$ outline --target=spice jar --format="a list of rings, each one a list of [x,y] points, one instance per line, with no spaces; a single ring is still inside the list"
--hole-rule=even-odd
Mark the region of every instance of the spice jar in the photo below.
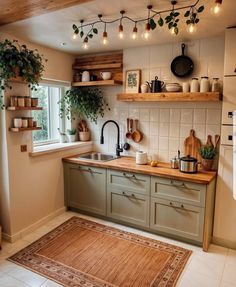
[[[210,87],[209,78],[207,77],[201,77],[200,90],[200,92],[205,93],[203,92],[208,92],[210,91]]]
[[[11,96],[10,99],[10,106],[13,107],[17,107],[18,103],[17,104],[18,99],[17,101],[17,96]]]
[[[14,118],[14,122],[13,120],[14,126],[16,128],[21,128],[22,126],[22,118]]]
[[[192,78],[190,90],[192,92],[199,92],[199,83],[198,78]]]
[[[25,97],[25,106],[27,107],[31,107],[31,98],[29,97]]]
[[[219,81],[219,78],[213,78],[211,90],[213,92],[220,92],[221,88]]]
[[[37,107],[38,105],[38,98],[31,98],[31,106],[33,107]]]
[[[27,118],[28,120],[28,127],[33,127],[33,117],[29,117]]]
[[[17,99],[18,107],[25,107],[25,98],[21,96],[18,96]]]
[[[28,126],[28,118],[27,117],[23,117],[22,120],[22,126],[23,128],[27,128]]]

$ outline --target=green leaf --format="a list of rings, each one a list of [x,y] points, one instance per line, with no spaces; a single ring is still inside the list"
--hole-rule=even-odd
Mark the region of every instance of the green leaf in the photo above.
[[[204,6],[200,6],[197,11],[199,12],[197,13],[200,13],[204,11]]]
[[[179,12],[175,12],[174,15],[174,17],[177,17],[181,14]]]
[[[93,32],[94,34],[98,34],[98,29],[97,28],[93,28]]]
[[[184,17],[189,17],[190,13],[189,9],[188,11],[185,12]]]
[[[165,19],[166,23],[167,24],[172,21],[172,17],[171,16],[167,16]]]
[[[176,19],[175,22],[176,23],[178,23],[180,19]]]
[[[77,28],[77,27],[74,23],[72,26],[73,31],[74,30],[78,29]]]
[[[171,22],[168,24],[168,28],[171,29],[173,26],[173,22]]]
[[[156,24],[154,20],[151,18],[149,21],[150,27],[153,31],[156,27]]]
[[[191,24],[191,20],[187,20],[186,23],[187,25]]]
[[[74,32],[77,36],[79,33],[79,29],[77,27],[74,31]]]
[[[199,23],[200,20],[198,18],[196,19],[195,20],[195,24]]]
[[[178,27],[175,27],[174,31],[176,35],[180,32],[179,31]]]
[[[161,28],[164,24],[164,22],[163,18],[160,17],[158,20],[158,23]]]
[[[80,34],[81,39],[84,35],[84,32],[82,30],[80,33]]]
[[[89,34],[88,36],[89,38],[93,38],[93,34]]]

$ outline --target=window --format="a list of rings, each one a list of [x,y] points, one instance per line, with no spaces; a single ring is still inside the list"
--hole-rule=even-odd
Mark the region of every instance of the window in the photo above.
[[[37,89],[37,91],[32,91],[32,97],[35,97],[39,99],[39,106],[44,108],[42,111],[32,111],[32,115],[37,122],[38,127],[39,125],[43,129],[38,131],[33,132],[33,144],[46,144],[59,142],[59,134],[58,130],[61,126],[61,120],[59,116],[59,106],[58,101],[60,100],[61,96],[65,91],[65,88],[61,86],[42,84]]]

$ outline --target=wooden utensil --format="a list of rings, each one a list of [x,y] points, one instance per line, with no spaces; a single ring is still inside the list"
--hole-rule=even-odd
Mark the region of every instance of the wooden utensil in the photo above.
[[[133,120],[128,118],[127,121],[127,129],[126,138],[131,139],[132,139],[133,124]]]
[[[212,141],[212,137],[213,136],[209,135],[208,134],[207,139],[206,145],[214,147],[212,146],[214,146]]]
[[[132,140],[136,143],[142,142],[141,141],[143,137],[143,135],[138,129],[138,120],[136,120],[138,119],[134,120],[134,130],[132,134]]]
[[[201,141],[196,137],[195,136],[195,132],[192,128],[190,131],[190,136],[186,138],[184,142],[185,156],[190,155],[190,156],[198,159],[199,162],[201,159],[201,157],[199,153],[199,150],[201,146]]]
[[[218,147],[218,146],[220,139],[220,135],[215,135],[215,141],[214,148],[217,149]]]

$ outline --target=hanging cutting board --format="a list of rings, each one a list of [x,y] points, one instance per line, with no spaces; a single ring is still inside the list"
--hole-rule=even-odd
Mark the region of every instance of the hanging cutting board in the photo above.
[[[189,155],[193,157],[198,159],[199,162],[201,159],[201,157],[199,153],[199,149],[201,146],[201,141],[196,137],[195,136],[195,132],[192,128],[192,130],[190,130],[190,136],[185,139],[184,144],[185,156]]]

